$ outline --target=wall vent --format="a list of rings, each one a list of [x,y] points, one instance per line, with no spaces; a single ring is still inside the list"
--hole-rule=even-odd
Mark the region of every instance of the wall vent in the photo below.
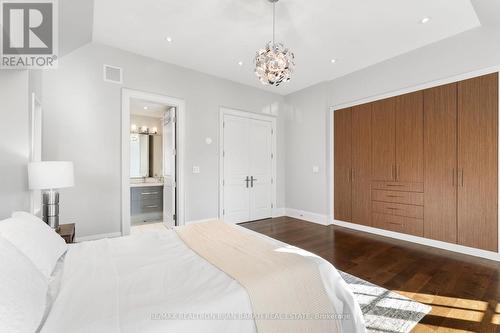
[[[103,73],[104,81],[118,84],[122,84],[123,82],[123,72],[122,68],[108,65],[104,65],[103,68]]]

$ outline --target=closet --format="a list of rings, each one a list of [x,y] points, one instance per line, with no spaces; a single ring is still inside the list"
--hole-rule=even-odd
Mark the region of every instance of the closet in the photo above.
[[[271,120],[255,119],[244,116],[224,114],[223,119],[222,138],[223,142],[222,159],[223,191],[222,202],[224,221],[230,223],[239,223],[272,217],[273,201],[273,161],[274,157],[273,146],[274,125]]]
[[[498,73],[483,76],[335,111],[334,116],[334,219],[378,228],[491,251],[497,251],[498,245]]]

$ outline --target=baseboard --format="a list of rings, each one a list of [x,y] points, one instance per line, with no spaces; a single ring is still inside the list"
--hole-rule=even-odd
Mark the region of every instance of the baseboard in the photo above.
[[[299,210],[290,208],[286,208],[285,211],[285,215],[291,217],[323,225],[328,225],[330,224],[328,218],[328,216],[326,215]]]
[[[102,239],[106,238],[110,238],[121,237],[123,233],[119,232],[113,232],[115,233],[110,233],[98,234],[80,237],[75,237],[75,241],[78,242],[89,241]]]
[[[397,239],[437,248],[483,258],[496,261],[500,261],[500,253],[468,247],[456,244],[452,244],[440,241],[433,240],[421,237],[404,234],[361,225],[351,223],[337,220],[333,220],[333,224],[339,226],[351,229]]]
[[[218,217],[214,217],[212,218],[204,219],[189,221],[185,222],[185,225],[192,224],[207,222],[216,220],[220,219]]]
[[[286,209],[284,208],[274,208],[272,214],[272,216],[273,218],[285,216],[286,214]]]

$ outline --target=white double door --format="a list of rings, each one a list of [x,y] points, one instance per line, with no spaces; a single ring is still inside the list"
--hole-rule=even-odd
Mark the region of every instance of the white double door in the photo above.
[[[262,219],[272,217],[273,201],[273,134],[273,125],[272,121],[252,119],[233,115],[224,114],[223,123],[223,199],[223,218],[225,222],[237,223]]]

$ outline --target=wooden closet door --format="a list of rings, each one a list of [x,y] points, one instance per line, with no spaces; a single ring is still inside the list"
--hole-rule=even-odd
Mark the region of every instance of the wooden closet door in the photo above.
[[[451,243],[457,243],[457,122],[457,83],[424,90],[424,192],[424,237]]]
[[[395,181],[395,115],[396,97],[383,100],[377,101],[372,103],[372,181]]]
[[[352,217],[351,221],[354,223],[371,226],[371,133],[372,104],[365,104],[358,106],[352,107],[351,113],[352,115],[352,206]]]
[[[351,117],[351,108],[339,110],[334,111],[334,218],[338,220],[346,221],[350,222],[351,218],[351,165],[352,161],[351,144],[351,128],[352,124]]]
[[[397,97],[395,117],[396,142],[395,149],[396,154],[395,161],[396,161],[395,180],[401,182],[406,182],[419,183],[423,182],[423,94],[422,90],[417,92],[403,95]]]
[[[458,244],[493,251],[497,251],[498,245],[498,224],[497,220],[498,188],[498,73],[458,82],[458,160],[459,174],[458,203]]]

